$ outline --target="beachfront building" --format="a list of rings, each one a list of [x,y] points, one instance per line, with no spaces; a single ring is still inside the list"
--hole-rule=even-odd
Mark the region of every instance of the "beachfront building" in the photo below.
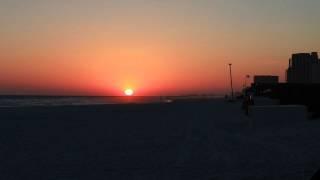
[[[315,63],[312,67],[312,82],[315,83],[320,83],[320,63],[316,64]]]
[[[293,54],[291,59],[289,61],[289,66],[286,73],[287,82],[290,83],[302,83],[306,84],[311,83],[320,83],[320,61],[317,52],[313,52],[311,53],[303,53]]]
[[[279,78],[278,76],[268,75],[255,75],[254,78],[254,84],[275,84],[279,83]]]

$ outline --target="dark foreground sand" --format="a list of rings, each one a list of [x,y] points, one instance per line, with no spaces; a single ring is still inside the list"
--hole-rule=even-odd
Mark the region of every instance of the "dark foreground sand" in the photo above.
[[[201,102],[143,105],[104,105],[96,106],[5,108],[0,109],[0,179],[10,180],[15,179],[73,180],[84,179],[125,179],[149,180],[158,179],[253,179],[308,179],[320,166],[320,121],[306,121],[283,127],[251,128],[248,123],[248,119],[241,112],[239,103],[230,104],[220,100],[212,102]]]

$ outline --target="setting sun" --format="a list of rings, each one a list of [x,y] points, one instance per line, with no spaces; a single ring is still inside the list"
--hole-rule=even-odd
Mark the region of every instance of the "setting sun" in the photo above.
[[[135,93],[134,92],[132,89],[126,89],[124,92],[125,95],[127,96],[131,96]]]

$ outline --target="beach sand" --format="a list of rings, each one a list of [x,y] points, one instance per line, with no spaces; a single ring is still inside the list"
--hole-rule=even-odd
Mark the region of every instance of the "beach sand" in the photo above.
[[[144,180],[163,179],[167,180],[174,179],[222,179],[309,179],[320,166],[320,121],[304,121],[293,123],[283,127],[261,127],[257,128],[250,125],[250,118],[246,117],[242,111],[240,102],[230,103],[220,100],[195,102],[182,102],[163,104],[145,104],[77,106],[8,108],[0,108],[0,179],[39,179],[54,180],[103,179]]]

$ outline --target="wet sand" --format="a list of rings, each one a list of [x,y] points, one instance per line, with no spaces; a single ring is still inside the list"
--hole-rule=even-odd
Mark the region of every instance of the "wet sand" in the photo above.
[[[184,102],[162,104],[124,105],[71,106],[49,107],[0,108],[0,173],[1,179],[116,179],[136,179],[140,180],[163,179],[267,179],[309,179],[320,166],[320,121],[303,121],[279,128],[275,127],[255,128],[250,126],[250,119],[242,113],[240,103],[228,103],[221,100],[214,101]]]

